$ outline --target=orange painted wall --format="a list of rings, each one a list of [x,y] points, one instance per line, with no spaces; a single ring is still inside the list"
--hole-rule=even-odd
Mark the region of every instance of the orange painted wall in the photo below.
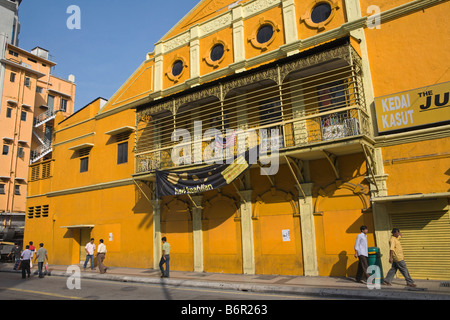
[[[435,6],[382,24],[380,29],[365,29],[368,52],[375,97],[377,97],[440,83],[450,81],[450,71],[447,64],[443,63],[446,59],[450,50],[450,32],[449,28],[443,27],[447,24],[450,7],[450,2],[445,2]]]
[[[450,159],[450,138],[437,139],[386,147],[382,148],[383,154],[384,166],[385,172],[388,176],[387,183],[389,195],[401,195],[423,193],[437,193],[449,191]]]
[[[357,269],[357,260],[354,256],[354,246],[356,237],[360,232],[360,226],[365,225],[369,228],[368,239],[369,247],[375,245],[373,217],[371,211],[364,211],[364,197],[367,202],[369,197],[367,184],[364,180],[366,173],[364,156],[360,154],[338,157],[338,169],[342,180],[336,183],[335,177],[330,165],[326,159],[314,161],[310,163],[312,181],[314,181],[315,207],[315,226],[319,276],[355,276]],[[361,195],[354,194],[358,185],[366,189]]]

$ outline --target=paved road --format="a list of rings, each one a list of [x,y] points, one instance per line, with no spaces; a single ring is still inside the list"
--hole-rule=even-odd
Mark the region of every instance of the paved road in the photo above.
[[[263,294],[221,290],[194,288],[121,282],[85,279],[81,279],[81,288],[70,290],[67,285],[68,278],[53,276],[48,276],[41,280],[36,276],[23,280],[20,274],[8,273],[0,273],[0,300],[188,300],[192,301],[199,300],[306,300],[318,299],[312,297],[295,295]]]

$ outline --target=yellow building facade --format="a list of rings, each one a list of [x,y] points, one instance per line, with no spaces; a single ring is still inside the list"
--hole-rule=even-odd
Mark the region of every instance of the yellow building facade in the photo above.
[[[381,248],[383,268],[387,271],[389,230],[398,224],[403,226],[406,207],[416,208],[422,222],[431,216],[413,201],[432,201],[445,218],[448,213],[448,130],[446,120],[428,122],[422,125],[383,130],[383,96],[449,81],[449,71],[442,62],[448,56],[445,39],[450,34],[440,28],[450,4],[440,1],[378,1],[375,7],[367,1],[349,0],[298,1],[294,0],[205,1],[195,7],[158,42],[142,64],[108,101],[99,98],[69,118],[57,122],[52,159],[46,163],[51,172],[49,178],[30,182],[25,233],[26,241],[45,242],[54,264],[77,264],[84,259],[84,246],[91,237],[104,239],[108,250],[107,265],[157,269],[161,253],[161,237],[166,236],[171,246],[171,269],[184,271],[319,276],[347,276],[356,274],[357,261],[354,257],[354,243],[361,224],[369,227],[368,244]],[[261,158],[221,187],[201,192],[162,196],[156,172],[169,172],[175,181],[196,180],[193,171],[210,167],[212,159],[238,158],[239,150],[250,150],[253,145],[269,149],[269,158]],[[423,166],[424,176],[411,181],[411,166]],[[35,213],[44,206],[48,209],[45,216]],[[448,271],[442,270],[439,279],[448,277]],[[178,139],[177,133],[187,133],[186,139]],[[414,228],[409,238],[420,237]],[[398,201],[408,202],[396,209]],[[433,49],[433,60],[426,54]],[[418,271],[413,276],[426,277]],[[42,163],[30,167],[35,171]]]

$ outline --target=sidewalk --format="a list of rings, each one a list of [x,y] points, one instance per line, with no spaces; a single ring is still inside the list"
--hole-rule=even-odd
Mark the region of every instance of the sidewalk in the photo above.
[[[404,279],[395,279],[391,287],[381,285],[381,289],[369,290],[365,284],[357,283],[352,278],[338,277],[316,277],[269,275],[254,275],[184,272],[185,271],[170,271],[170,278],[160,278],[160,271],[153,269],[140,269],[113,267],[109,268],[105,274],[99,274],[98,269],[91,271],[89,267],[85,272],[81,266],[81,278],[99,280],[159,284],[187,287],[232,290],[265,293],[294,294],[308,295],[313,297],[375,299],[427,300],[450,300],[450,281],[426,280],[415,280],[417,288],[406,287]],[[71,276],[67,271],[68,266],[49,265],[51,276]],[[14,264],[0,263],[0,272],[22,272],[12,270]],[[38,273],[35,265],[31,273]]]

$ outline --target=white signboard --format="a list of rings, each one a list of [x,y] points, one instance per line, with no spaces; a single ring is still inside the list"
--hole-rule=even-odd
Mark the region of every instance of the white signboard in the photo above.
[[[288,229],[284,230],[282,230],[282,237],[284,242],[287,242],[291,240],[290,237],[290,230]]]

